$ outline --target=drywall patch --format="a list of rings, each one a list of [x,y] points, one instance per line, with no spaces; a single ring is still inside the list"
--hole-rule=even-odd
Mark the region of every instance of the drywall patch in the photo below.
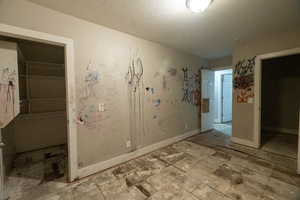
[[[235,66],[234,73],[234,87],[233,85],[236,95],[236,102],[239,103],[253,103],[254,95],[254,71],[256,55],[254,57],[247,59],[240,60]]]

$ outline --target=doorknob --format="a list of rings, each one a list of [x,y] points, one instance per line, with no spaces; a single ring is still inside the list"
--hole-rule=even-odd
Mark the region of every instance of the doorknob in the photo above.
[[[4,147],[6,145],[2,142],[0,142],[0,148]]]

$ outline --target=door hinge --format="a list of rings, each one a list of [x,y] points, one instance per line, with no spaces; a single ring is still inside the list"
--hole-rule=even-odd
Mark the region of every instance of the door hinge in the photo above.
[[[6,145],[2,142],[0,142],[0,148],[4,147]]]

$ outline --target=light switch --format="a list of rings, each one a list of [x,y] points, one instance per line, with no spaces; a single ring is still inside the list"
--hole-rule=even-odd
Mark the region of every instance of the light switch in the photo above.
[[[129,139],[126,143],[126,147],[129,148],[131,147],[131,141]]]

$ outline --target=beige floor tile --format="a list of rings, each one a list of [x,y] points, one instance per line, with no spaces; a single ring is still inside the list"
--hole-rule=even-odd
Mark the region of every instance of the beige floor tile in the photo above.
[[[300,188],[281,181],[277,179],[272,178],[271,177],[268,185],[264,193],[264,196],[269,198],[273,200],[296,200],[300,199]]]
[[[196,197],[202,200],[231,200],[223,194],[221,192],[217,191],[211,187],[206,184],[204,184],[195,189],[193,192],[193,193]]]
[[[182,188],[179,188],[174,185],[169,185],[167,186],[166,186],[154,194],[148,199],[151,200],[198,200],[193,194],[186,191]]]

